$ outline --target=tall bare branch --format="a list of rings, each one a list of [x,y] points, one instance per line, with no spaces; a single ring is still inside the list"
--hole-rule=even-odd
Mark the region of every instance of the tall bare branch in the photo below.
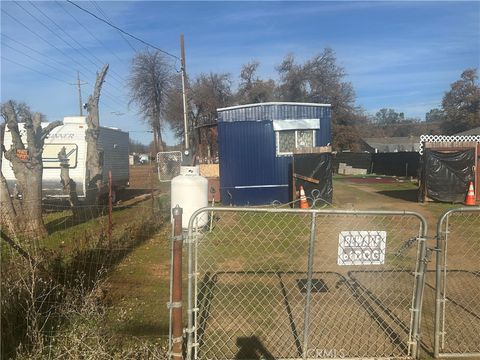
[[[25,146],[20,136],[20,132],[18,126],[18,120],[16,112],[14,103],[10,100],[5,103],[2,110],[5,115],[7,127],[11,133],[13,146],[17,149],[25,149]]]
[[[100,130],[99,107],[99,102],[101,90],[104,81],[109,67],[107,63],[97,75],[96,81],[93,93],[89,98],[87,105],[88,114],[86,119],[88,128],[87,128],[85,137],[87,144],[87,158],[86,162],[87,172],[86,181],[87,185],[86,192],[86,202],[89,204],[96,204],[99,200],[98,196],[100,191],[103,169],[100,150],[98,147],[98,139]]]
[[[102,86],[110,64],[105,64],[101,71],[97,75],[96,81],[93,94],[89,98],[87,105],[88,116],[87,117],[87,124],[89,128],[95,130],[99,128],[99,107],[98,107],[100,96]]]

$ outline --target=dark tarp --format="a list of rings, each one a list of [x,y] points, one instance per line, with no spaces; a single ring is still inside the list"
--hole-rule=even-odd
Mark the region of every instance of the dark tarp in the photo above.
[[[365,152],[361,153],[353,152],[339,152],[333,155],[333,165],[332,165],[334,173],[338,173],[339,165],[340,163],[344,163],[355,168],[367,169],[367,173],[372,173],[372,154]]]
[[[294,154],[293,159],[293,172],[301,176],[311,178],[319,181],[318,184],[299,178],[295,178],[295,182],[296,190],[299,190],[300,185],[303,185],[307,198],[318,198],[316,205],[331,204],[333,195],[332,172],[332,153],[312,153],[310,154]]]
[[[372,154],[372,165],[373,173],[377,174],[395,176],[410,176],[417,177],[419,168],[420,156],[419,152],[395,152],[391,153],[378,153]]]
[[[427,196],[432,199],[445,202],[458,203],[464,202],[468,188],[469,182],[474,180],[474,176],[473,167],[475,159],[475,150],[473,149],[458,151],[445,152],[426,149],[424,157],[424,180],[426,183]]]

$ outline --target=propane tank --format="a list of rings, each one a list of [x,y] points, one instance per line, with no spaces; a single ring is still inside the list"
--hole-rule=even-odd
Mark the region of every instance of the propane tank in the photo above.
[[[182,227],[187,229],[191,215],[197,210],[208,205],[208,180],[199,174],[199,166],[181,166],[179,175],[172,179],[171,184],[171,207],[172,209],[178,205],[183,209],[182,218]],[[200,227],[206,225],[208,221],[208,213],[206,212],[199,215],[194,225]],[[173,222],[173,215],[171,218],[171,222]]]

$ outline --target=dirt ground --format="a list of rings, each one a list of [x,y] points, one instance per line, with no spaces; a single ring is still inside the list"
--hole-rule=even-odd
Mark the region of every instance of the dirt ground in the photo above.
[[[130,189],[156,189],[160,187],[160,183],[158,178],[157,169],[155,165],[150,165],[131,165],[129,168],[129,177]]]

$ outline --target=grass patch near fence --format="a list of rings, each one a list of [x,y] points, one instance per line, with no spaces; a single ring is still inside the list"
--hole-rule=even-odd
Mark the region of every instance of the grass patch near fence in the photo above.
[[[69,295],[82,289],[82,296],[88,297],[94,291],[94,303],[98,304],[96,320],[85,325],[96,327],[91,332],[106,340],[98,351],[98,358],[102,358],[102,351],[115,353],[118,347],[111,344],[116,341],[114,331],[104,324],[103,314],[110,306],[108,295],[103,289],[105,278],[123,264],[138,277],[133,281],[141,286],[129,288],[130,294],[138,299],[143,291],[150,292],[145,283],[137,280],[143,278],[145,273],[142,262],[131,264],[126,260],[136,249],[141,248],[152,239],[165,224],[166,220],[165,203],[146,200],[133,206],[118,206],[114,209],[112,235],[108,236],[108,215],[99,216],[87,221],[76,223],[72,222],[69,210],[45,214],[45,223],[50,232],[49,236],[41,240],[37,257],[41,266],[30,265],[2,241],[2,358],[9,358],[20,350],[22,359],[39,358],[51,358],[43,351],[62,352],[61,348],[45,349],[45,341],[56,347],[56,338],[75,342],[84,335],[76,334],[74,324],[84,316],[76,304],[68,304]],[[153,317],[160,317],[167,311],[157,310]],[[132,306],[139,308],[148,302],[137,302]],[[46,325],[32,330],[32,323]],[[168,248],[160,244],[160,250],[168,254]],[[35,288],[35,293],[29,298],[29,288]],[[160,296],[168,296],[168,285]],[[132,342],[130,346],[137,347],[141,342]],[[78,305],[83,304],[82,300],[78,298]],[[19,344],[23,345],[17,350]],[[129,356],[124,358],[137,358]]]
[[[239,268],[244,269],[280,270],[288,268],[292,265],[292,255],[307,250],[310,231],[311,214],[301,214],[253,212],[214,212],[215,219],[213,230],[205,232],[199,242],[199,250],[202,254],[202,262],[209,265],[213,271],[229,270]]]
[[[170,230],[169,226],[165,226],[161,232],[139,246],[126,257],[109,275],[104,286],[105,300],[108,304],[108,308],[105,328],[123,342],[131,342],[138,338],[142,338],[153,341],[161,339],[167,340],[169,322],[168,311],[166,304],[169,300],[169,280],[170,244],[169,240]]]

